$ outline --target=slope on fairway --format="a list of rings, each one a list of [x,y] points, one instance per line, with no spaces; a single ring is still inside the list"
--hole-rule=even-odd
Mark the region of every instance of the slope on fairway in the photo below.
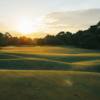
[[[61,70],[74,70],[87,71],[91,71],[100,72],[100,51],[94,50],[83,49],[71,47],[55,47],[45,46],[43,47],[5,47],[1,49],[0,54],[0,69],[29,69],[27,70],[34,69],[49,69],[54,70],[52,69]]]

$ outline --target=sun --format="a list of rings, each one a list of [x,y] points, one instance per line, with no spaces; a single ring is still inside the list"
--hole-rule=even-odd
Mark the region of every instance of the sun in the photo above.
[[[29,18],[24,17],[20,19],[18,23],[18,29],[17,27],[18,32],[19,32],[23,34],[29,34],[33,32],[37,31],[38,27],[38,24],[37,26],[38,23],[37,24],[34,20],[34,22]]]

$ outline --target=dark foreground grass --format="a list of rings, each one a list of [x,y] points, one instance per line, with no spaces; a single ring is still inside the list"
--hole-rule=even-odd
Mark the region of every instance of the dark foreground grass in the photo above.
[[[2,70],[4,71],[0,71],[0,100],[100,100],[100,74],[96,73],[75,72],[59,71],[6,71]]]

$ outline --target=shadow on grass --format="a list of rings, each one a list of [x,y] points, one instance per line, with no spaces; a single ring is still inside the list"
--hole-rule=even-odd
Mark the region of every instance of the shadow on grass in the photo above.
[[[35,54],[28,54],[12,53],[5,53],[3,54],[4,53],[0,54],[0,69],[16,69],[21,70],[19,69],[26,70],[31,70],[29,69],[38,70],[66,70],[87,71],[100,72],[100,66],[99,68],[100,62],[97,66],[96,64],[92,65],[92,64],[84,66],[76,64],[75,66],[73,63],[77,63],[78,62],[83,61],[83,63],[85,63],[84,61],[86,61],[99,60],[100,58],[99,56],[95,57],[96,56],[90,57],[92,56],[77,56],[77,53],[76,56],[59,56],[51,55],[53,56],[49,55]]]
[[[51,70],[49,69],[54,70],[70,70],[71,68],[72,67],[68,64],[64,64],[59,62],[54,62],[39,60],[35,60],[29,59],[31,60],[25,59],[14,59],[16,60],[13,59],[11,60],[5,60],[7,61],[4,60],[0,61],[0,68],[3,69],[18,69],[27,70],[25,69],[29,70],[32,69],[36,70],[34,69],[38,70],[42,69],[43,70],[49,70],[47,69]]]
[[[39,54],[28,54],[14,53],[5,53],[5,59],[7,54],[8,57],[21,58],[40,58],[52,60],[62,62],[66,62],[70,63],[74,62],[85,61],[98,60],[99,59],[100,61],[100,56],[94,56],[96,55],[92,56],[87,56],[89,55],[83,56],[84,55],[80,56],[79,57],[76,53],[73,57],[73,55],[68,55],[62,56],[58,55],[60,56],[53,55],[49,55]],[[0,58],[1,58],[1,57],[0,56]]]

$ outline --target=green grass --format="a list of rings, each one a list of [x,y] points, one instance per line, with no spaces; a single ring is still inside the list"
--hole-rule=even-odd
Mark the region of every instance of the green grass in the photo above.
[[[14,71],[9,71],[4,70],[0,71],[0,100],[100,100],[100,74],[98,73],[91,73],[79,72],[55,71],[35,71]]]
[[[100,100],[100,73],[96,73],[100,71],[100,51],[83,49],[70,47],[50,47],[44,46],[46,47],[5,47],[1,49],[0,50],[0,70],[1,68],[0,72],[0,100]]]
[[[0,50],[0,68],[3,69],[29,69],[27,70],[34,69],[49,69],[54,70],[52,69],[61,70],[68,70],[85,71],[91,71],[100,72],[100,51],[94,50],[83,49],[70,47],[51,47],[45,46],[43,47],[5,47]]]

